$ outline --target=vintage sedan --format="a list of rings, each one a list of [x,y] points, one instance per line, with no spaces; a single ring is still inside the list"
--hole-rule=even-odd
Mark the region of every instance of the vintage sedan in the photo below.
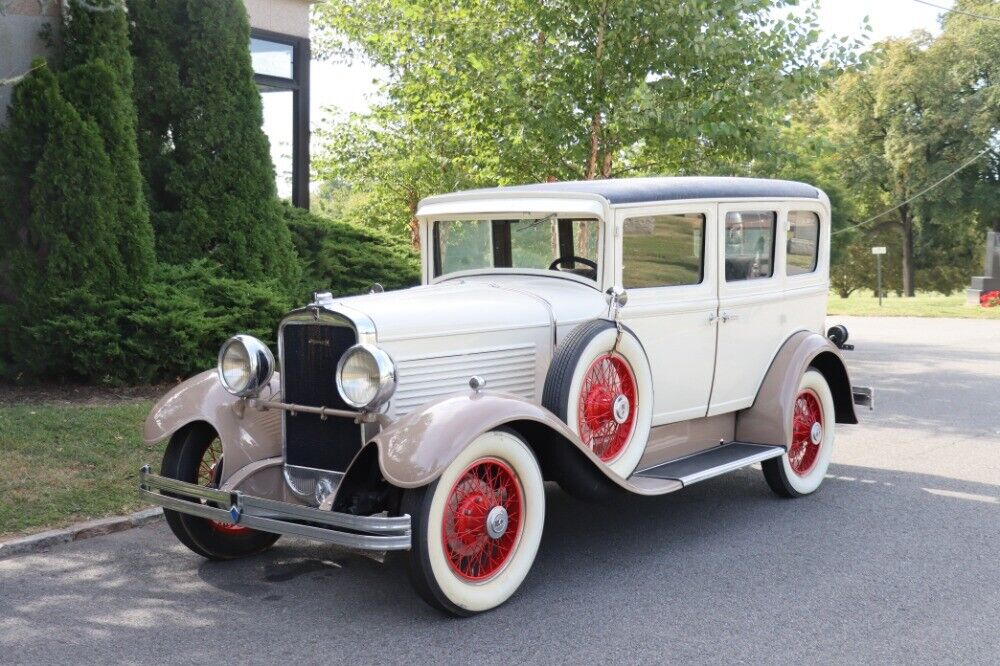
[[[164,508],[168,524],[181,543],[206,558],[227,559],[258,553],[284,534],[313,538],[355,550],[403,552],[416,590],[427,602],[451,614],[470,615],[504,603],[524,581],[542,540],[547,479],[578,497],[599,501],[618,491],[657,496],[759,462],[769,488],[785,498],[816,492],[827,473],[838,424],[856,424],[855,402],[871,405],[871,390],[852,387],[839,351],[824,332],[829,269],[830,205],[822,191],[803,183],[735,178],[652,178],[540,184],[463,192],[428,198],[418,208],[424,261],[421,287],[338,298],[323,292],[279,323],[276,358],[261,340],[238,334],[222,346],[217,367],[181,383],[155,405],[144,426],[147,443],[169,440],[159,474],[141,470],[140,493]],[[847,332],[838,326],[832,336],[842,345]]]

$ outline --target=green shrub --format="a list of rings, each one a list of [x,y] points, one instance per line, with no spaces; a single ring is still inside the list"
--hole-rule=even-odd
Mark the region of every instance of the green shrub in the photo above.
[[[99,298],[87,289],[71,289],[52,299],[52,309],[24,328],[25,339],[32,352],[17,354],[17,366],[6,370],[27,379],[44,377],[110,384],[138,383],[179,379],[214,366],[221,342],[237,332],[249,333],[273,344],[276,325],[291,306],[283,287],[275,282],[251,282],[225,277],[217,266],[203,259],[183,265],[161,264],[145,287],[110,298]]]
[[[420,269],[419,256],[412,249],[408,241],[390,236],[384,232],[343,221],[323,218],[283,203],[282,210],[292,234],[293,241],[303,267],[303,299],[314,291],[329,291],[336,295],[351,295],[366,292],[377,281],[388,290],[412,286],[420,283]]]

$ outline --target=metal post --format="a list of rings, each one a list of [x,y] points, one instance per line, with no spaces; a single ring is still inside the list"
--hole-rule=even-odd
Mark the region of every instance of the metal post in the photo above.
[[[882,307],[882,257],[881,253],[876,255],[877,263],[877,288],[878,294],[879,306]]]
[[[876,246],[871,248],[872,254],[876,255],[877,269],[877,289],[879,304],[880,308],[882,305],[882,255],[886,254],[887,248],[884,246]]]

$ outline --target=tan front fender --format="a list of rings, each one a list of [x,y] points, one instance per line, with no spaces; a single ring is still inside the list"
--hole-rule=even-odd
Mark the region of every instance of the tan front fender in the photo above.
[[[857,424],[849,375],[838,349],[824,336],[809,331],[800,331],[791,336],[779,350],[763,381],[752,406],[737,414],[736,429],[736,440],[744,442],[785,446],[791,439],[792,414],[802,375],[811,367],[823,374],[833,394],[836,423]]]
[[[246,465],[281,455],[281,414],[278,410],[261,411],[242,403],[240,399],[227,392],[220,383],[216,371],[205,371],[185,381],[172,389],[155,404],[145,421],[143,437],[147,445],[163,441],[186,426],[195,423],[206,423],[214,429],[222,443],[225,460],[223,481]],[[279,380],[276,373],[269,386],[262,391],[263,395],[276,395],[279,389]]]
[[[535,452],[547,477],[559,481],[562,486],[575,485],[584,495],[589,488],[595,495],[601,485],[621,488],[635,493],[653,495],[676,489],[675,483],[648,479],[625,480],[616,475],[556,416],[540,405],[510,394],[470,391],[433,402],[387,426],[370,441],[378,448],[379,467],[385,479],[393,485],[404,488],[419,487],[433,482],[466,446],[482,433],[506,426],[522,434]]]

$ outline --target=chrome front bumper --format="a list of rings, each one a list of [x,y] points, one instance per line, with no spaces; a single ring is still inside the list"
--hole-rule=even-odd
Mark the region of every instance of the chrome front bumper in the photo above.
[[[329,511],[247,495],[239,491],[222,491],[153,474],[148,465],[141,468],[139,492],[144,499],[167,509],[228,524],[243,526],[267,532],[305,537],[360,550],[382,551],[407,550],[411,547],[411,516],[360,516]]]

